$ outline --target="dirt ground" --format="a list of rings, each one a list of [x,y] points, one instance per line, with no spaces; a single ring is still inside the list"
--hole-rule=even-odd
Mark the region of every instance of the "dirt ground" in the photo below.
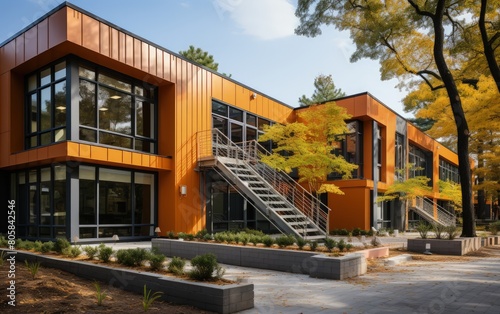
[[[80,278],[60,270],[41,267],[33,280],[27,267],[22,263],[18,262],[15,269],[16,281],[16,308],[6,304],[9,300],[6,293],[9,286],[8,279],[9,264],[5,261],[0,268],[0,292],[0,300],[0,313],[113,313],[134,313],[143,312],[142,301],[142,295],[128,292],[101,283],[101,287],[107,296],[102,305],[98,307],[95,287],[93,281]],[[411,253],[413,261],[409,263],[442,262],[465,262],[479,258],[500,257],[500,246],[482,248],[477,252],[464,256],[427,255]],[[150,313],[182,313],[186,314],[209,313],[192,307],[175,305],[159,301],[155,301],[149,309]],[[381,260],[370,260],[368,264],[368,272],[380,272],[395,271],[394,268],[385,266]],[[390,255],[409,254],[405,250],[391,249]],[[358,283],[355,279],[352,283]]]
[[[142,295],[124,291],[101,283],[101,288],[107,295],[101,306],[98,306],[94,281],[84,279],[60,270],[41,267],[33,280],[25,263],[17,262],[15,270],[16,306],[8,305],[7,291],[8,285],[8,266],[5,261],[0,268],[0,292],[0,313],[42,313],[46,314],[67,313],[137,313],[144,312],[142,304]],[[174,305],[155,300],[147,312],[156,313],[170,313],[187,314],[212,313],[187,306]]]

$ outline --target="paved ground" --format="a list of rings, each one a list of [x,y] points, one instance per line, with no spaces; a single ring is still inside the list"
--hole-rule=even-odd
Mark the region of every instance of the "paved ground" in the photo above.
[[[464,261],[428,262],[412,262],[396,266],[381,272],[371,272],[358,278],[346,281],[336,281],[311,278],[307,275],[301,275],[231,266],[225,264],[227,278],[247,281],[255,284],[255,308],[240,313],[246,314],[287,313],[414,313],[422,314],[427,313],[500,313],[500,245],[493,248],[494,257],[474,258]],[[405,239],[385,238],[383,242],[395,245],[404,244]],[[116,243],[116,249],[126,246],[138,246],[133,244]],[[147,242],[139,245],[145,247],[151,244]]]

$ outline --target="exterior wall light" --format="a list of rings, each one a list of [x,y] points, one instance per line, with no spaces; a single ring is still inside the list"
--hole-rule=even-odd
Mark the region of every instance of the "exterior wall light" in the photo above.
[[[181,196],[186,196],[187,194],[187,186],[185,185],[181,185],[179,189],[179,192]]]

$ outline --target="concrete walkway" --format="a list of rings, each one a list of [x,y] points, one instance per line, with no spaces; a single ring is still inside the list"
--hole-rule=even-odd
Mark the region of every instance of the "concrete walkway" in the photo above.
[[[385,270],[368,273],[360,277],[345,281],[324,280],[311,278],[307,275],[303,275],[223,265],[226,270],[225,278],[250,282],[254,284],[255,298],[255,309],[240,312],[244,314],[291,313],[297,314],[322,313],[416,313],[420,314],[461,313],[500,313],[500,245],[488,249],[493,257],[483,257],[463,258],[463,261],[443,262],[415,261],[389,267]],[[132,247],[150,248],[150,242],[107,244],[118,249]],[[381,238],[385,245],[405,243],[405,239]]]

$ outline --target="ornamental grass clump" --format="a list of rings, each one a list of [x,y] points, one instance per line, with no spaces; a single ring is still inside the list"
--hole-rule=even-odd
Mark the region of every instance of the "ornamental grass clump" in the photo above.
[[[421,221],[416,227],[416,229],[419,233],[420,237],[423,239],[427,239],[429,231],[432,229],[432,226],[428,224],[425,222]]]
[[[184,269],[186,262],[185,260],[179,257],[175,257],[175,255],[170,262],[167,269],[168,269],[168,271],[176,275],[183,275],[184,273]]]

